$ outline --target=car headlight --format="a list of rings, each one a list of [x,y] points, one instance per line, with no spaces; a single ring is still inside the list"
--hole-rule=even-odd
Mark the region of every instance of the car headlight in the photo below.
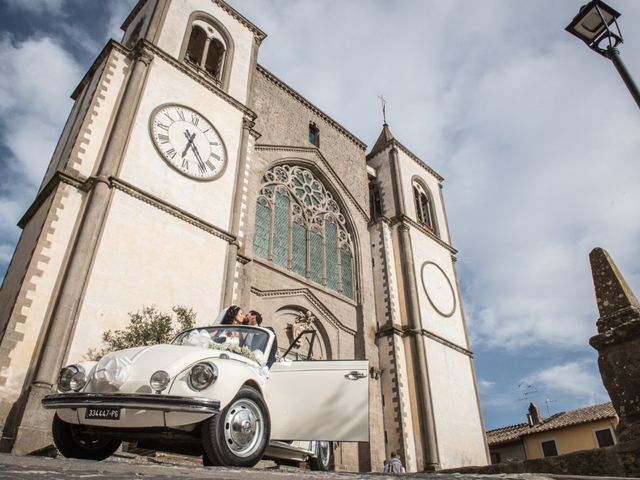
[[[79,391],[86,385],[86,373],[83,367],[79,365],[71,365],[63,368],[60,372],[58,382],[58,390],[64,392],[69,392],[70,390]]]
[[[150,381],[150,385],[154,392],[159,393],[163,391],[168,385],[170,381],[170,377],[168,373],[163,370],[159,370],[152,374]]]
[[[192,389],[199,391],[208,387],[217,380],[219,372],[217,367],[214,363],[202,362],[204,363],[199,363],[193,366],[189,374],[189,384]]]

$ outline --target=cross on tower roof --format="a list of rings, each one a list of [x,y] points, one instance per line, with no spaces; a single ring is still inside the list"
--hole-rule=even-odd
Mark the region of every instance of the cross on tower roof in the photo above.
[[[384,95],[381,95],[377,97],[381,100],[383,116],[383,120],[385,125],[387,124],[386,119],[386,103],[387,103],[383,96]]]

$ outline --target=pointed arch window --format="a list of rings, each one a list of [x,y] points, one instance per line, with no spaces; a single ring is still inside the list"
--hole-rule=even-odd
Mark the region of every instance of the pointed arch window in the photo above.
[[[420,183],[413,181],[413,189],[416,213],[417,221],[437,235],[436,219],[434,210],[434,206],[430,191]]]
[[[228,49],[224,38],[218,30],[212,25],[204,20],[196,20],[192,23],[186,50],[184,56],[185,61],[195,67],[204,71],[219,84],[222,80],[222,73],[225,61],[225,56]]]
[[[354,252],[351,236],[346,227],[345,219],[337,203],[323,185],[310,170],[299,166],[279,165],[268,171],[264,176],[256,207],[256,220],[254,242],[254,252],[256,256],[263,258],[321,285],[341,293],[350,298],[354,297],[353,286]]]

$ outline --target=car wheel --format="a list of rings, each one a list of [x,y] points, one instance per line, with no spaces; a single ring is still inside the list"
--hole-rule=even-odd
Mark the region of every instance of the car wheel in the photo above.
[[[210,461],[217,465],[245,467],[252,467],[261,459],[268,445],[270,434],[270,419],[267,407],[261,395],[253,387],[243,386],[235,397],[219,414],[215,415],[204,422],[202,430],[204,456]]]
[[[212,466],[219,466],[220,464],[213,461],[209,458],[205,452],[203,452],[202,459],[203,466],[207,467]]]
[[[52,425],[52,433],[54,442],[58,450],[64,457],[71,458],[95,460],[103,460],[111,456],[120,447],[121,441],[102,437],[83,428],[77,425],[70,424],[61,420],[56,414],[54,417]]]
[[[332,442],[324,441],[316,441],[316,451],[315,456],[309,459],[309,466],[311,470],[322,471],[328,471],[333,470],[333,453]]]

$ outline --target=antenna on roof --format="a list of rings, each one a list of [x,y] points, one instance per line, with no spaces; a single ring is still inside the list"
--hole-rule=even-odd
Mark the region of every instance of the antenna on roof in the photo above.
[[[535,385],[533,384],[528,384],[525,382],[519,382],[518,387],[522,394],[522,398],[521,396],[520,400],[529,401],[529,399],[537,394],[537,389]]]
[[[385,126],[386,124],[386,103],[387,103],[382,94],[377,97],[381,100],[383,115],[383,119]]]
[[[550,415],[549,408],[550,404],[555,403],[557,403],[557,400],[553,400],[553,399],[546,398],[545,401],[547,413],[547,417],[548,416]]]

